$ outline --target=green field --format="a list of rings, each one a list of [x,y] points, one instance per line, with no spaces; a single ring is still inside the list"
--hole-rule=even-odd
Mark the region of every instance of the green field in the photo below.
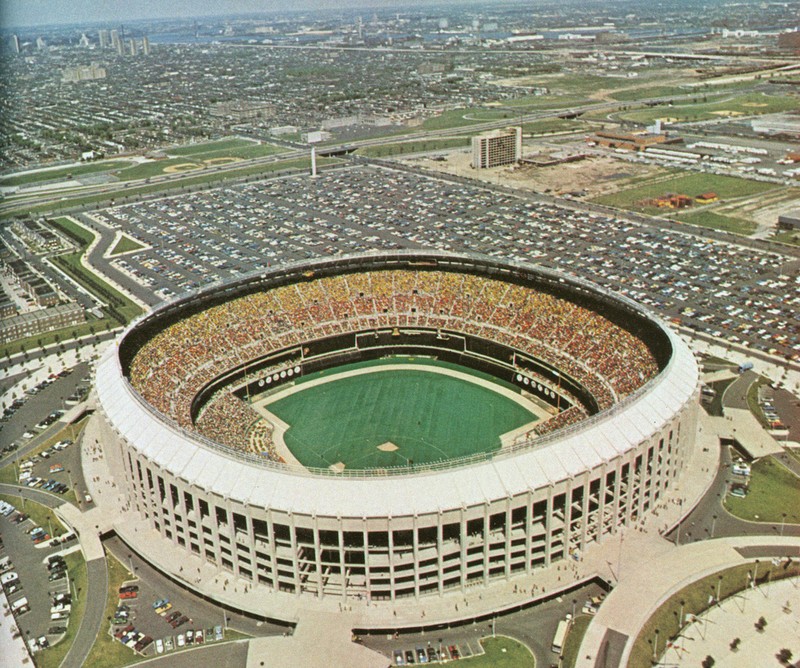
[[[164,152],[172,156],[187,156],[225,150],[236,149],[254,145],[254,141],[238,138],[229,138],[210,142],[199,143],[165,149]]]
[[[758,226],[755,223],[737,218],[716,213],[712,211],[700,211],[676,217],[676,220],[690,224],[705,227],[726,231],[742,235],[749,235],[755,232]]]
[[[130,161],[115,160],[117,161],[101,162],[53,169],[10,176],[0,179],[0,186],[6,187],[17,186],[63,179],[70,175],[74,177],[96,173],[100,173],[122,168],[130,165]]]
[[[789,524],[800,524],[800,479],[771,457],[762,459],[753,464],[748,493],[744,498],[728,496],[724,503],[726,509],[734,515],[746,520],[776,524],[781,522],[785,513],[785,522]]]
[[[119,239],[110,253],[111,257],[117,255],[145,248],[142,244],[128,236],[122,235]]]
[[[483,647],[485,654],[468,658],[458,662],[470,668],[534,668],[536,664],[534,656],[525,645],[509,637],[498,636],[493,638],[484,638],[479,641]]]
[[[670,209],[661,209],[641,204],[642,200],[663,196],[668,193],[683,194],[693,197],[705,192],[712,191],[717,193],[721,200],[750,196],[775,188],[774,184],[727,176],[699,173],[692,173],[652,183],[648,183],[596,198],[594,202],[615,207],[650,212],[668,213]]]
[[[470,146],[470,141],[469,137],[453,137],[447,138],[401,142],[361,148],[357,152],[358,154],[372,157],[379,157],[436,151]]]
[[[536,416],[512,400],[485,386],[423,368],[386,371],[373,364],[376,371],[355,376],[341,377],[342,372],[353,370],[354,365],[338,367],[334,370],[305,376],[299,386],[327,375],[335,380],[309,387],[271,403],[266,407],[290,426],[285,435],[286,445],[303,465],[322,468],[341,462],[348,468],[361,469],[422,464],[500,449],[500,435],[535,420]],[[462,367],[437,362],[437,366],[469,373],[477,378],[483,378]],[[398,446],[395,451],[384,451],[377,448],[388,442]],[[412,361],[404,358],[401,363]]]
[[[662,105],[647,109],[629,111],[618,114],[620,119],[648,125],[659,118],[671,118],[681,122],[705,120],[716,118],[725,118],[731,116],[742,116],[789,111],[797,108],[797,101],[788,96],[772,96],[759,93],[752,93],[732,96],[712,101],[703,102],[702,93],[698,92],[697,103],[690,101],[682,102],[672,105]]]

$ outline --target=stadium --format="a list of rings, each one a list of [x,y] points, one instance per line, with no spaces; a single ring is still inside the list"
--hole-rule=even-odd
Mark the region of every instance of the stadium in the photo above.
[[[257,586],[307,597],[351,596],[377,602],[432,595],[507,580],[567,558],[648,515],[675,483],[694,444],[698,370],[691,352],[671,330],[638,304],[577,278],[539,267],[478,256],[405,251],[305,261],[221,283],[163,305],[130,326],[97,365],[97,402],[111,440],[105,447],[126,505],[169,545]]]

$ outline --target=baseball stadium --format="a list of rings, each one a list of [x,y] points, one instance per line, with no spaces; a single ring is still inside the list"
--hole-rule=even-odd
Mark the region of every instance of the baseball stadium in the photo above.
[[[536,266],[471,255],[402,251],[306,261],[217,284],[167,303],[130,325],[97,366],[97,400],[112,442],[105,447],[127,506],[168,544],[258,587],[309,597],[358,596],[376,602],[444,594],[448,590],[505,581],[569,557],[646,516],[673,485],[693,448],[698,372],[692,353],[670,329],[639,304],[578,278]]]

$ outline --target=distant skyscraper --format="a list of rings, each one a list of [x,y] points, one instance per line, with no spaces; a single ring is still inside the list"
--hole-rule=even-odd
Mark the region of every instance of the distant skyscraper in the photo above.
[[[11,39],[11,48],[14,54],[20,54],[20,45],[19,38],[16,34],[12,34]]]
[[[149,39],[146,35],[142,39],[142,50],[144,55],[150,55],[150,46]]]
[[[87,48],[90,46],[90,42],[88,38],[85,33],[82,33],[81,37],[79,41],[79,46],[83,48]]]
[[[122,42],[119,35],[119,30],[113,29],[110,34],[112,47],[116,50],[119,55],[123,54]]]
[[[106,29],[101,29],[98,33],[99,40],[99,44],[101,48],[107,48],[110,42],[109,39],[109,31]]]
[[[36,41],[37,49],[42,50],[46,48],[46,42],[43,37],[38,37]]]
[[[134,38],[130,38],[129,41],[129,51],[131,56],[136,56],[137,54],[137,46],[136,42]]]

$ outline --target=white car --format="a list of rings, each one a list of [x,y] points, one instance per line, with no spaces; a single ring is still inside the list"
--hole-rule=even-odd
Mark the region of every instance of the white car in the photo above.
[[[184,634],[179,634],[177,637],[177,646],[180,647],[184,647],[186,643],[185,637]]]
[[[156,653],[161,655],[164,651],[164,645],[163,640],[159,638],[160,639],[156,639],[155,643]]]

